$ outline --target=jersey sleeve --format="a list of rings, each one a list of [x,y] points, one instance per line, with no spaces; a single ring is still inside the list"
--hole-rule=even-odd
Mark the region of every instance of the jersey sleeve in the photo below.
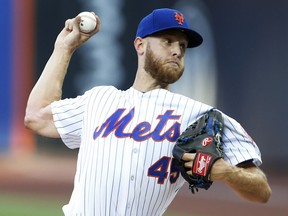
[[[259,149],[257,145],[244,129],[237,121],[227,115],[223,114],[224,121],[224,125],[223,137],[222,137],[224,145],[223,144],[224,152],[224,160],[229,161],[233,166],[239,164],[245,161],[251,161],[257,166],[261,165],[262,161],[261,158],[261,154]]]
[[[75,98],[69,99],[65,99],[53,102],[51,105],[54,123],[60,135],[62,140],[66,146],[72,149],[80,147],[82,130],[84,115],[84,110],[86,106],[86,103],[88,95],[86,92],[84,95]]]

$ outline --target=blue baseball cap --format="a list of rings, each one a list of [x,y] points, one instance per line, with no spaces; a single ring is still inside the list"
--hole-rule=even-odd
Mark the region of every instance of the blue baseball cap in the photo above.
[[[154,10],[140,21],[137,31],[136,36],[137,37],[145,38],[146,37],[154,34],[158,32],[170,29],[178,29],[182,31],[187,35],[188,39],[188,48],[196,47],[200,45],[203,41],[203,39],[201,35],[195,31],[190,28],[184,16],[180,11],[172,9],[166,8],[160,8],[162,9],[158,9]]]

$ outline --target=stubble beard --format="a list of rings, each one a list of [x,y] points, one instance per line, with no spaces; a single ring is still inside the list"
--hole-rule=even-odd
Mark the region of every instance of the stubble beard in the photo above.
[[[179,61],[179,67],[173,67],[163,63],[166,63],[161,60],[161,59],[156,57],[153,52],[149,45],[148,46],[146,52],[146,54],[144,66],[145,71],[149,73],[156,82],[156,84],[158,84],[164,87],[168,86],[168,85],[173,83],[180,79],[184,71],[184,67],[182,63],[182,62]]]

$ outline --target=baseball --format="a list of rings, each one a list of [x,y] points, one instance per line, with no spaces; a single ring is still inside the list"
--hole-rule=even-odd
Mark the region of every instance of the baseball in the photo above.
[[[81,17],[81,21],[79,25],[80,29],[81,32],[85,33],[89,33],[93,31],[96,27],[97,25],[97,21],[95,17],[91,12],[85,12],[87,11],[83,12],[77,15]]]

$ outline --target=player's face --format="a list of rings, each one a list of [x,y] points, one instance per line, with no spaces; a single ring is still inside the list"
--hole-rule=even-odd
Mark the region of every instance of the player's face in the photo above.
[[[175,31],[167,31],[163,33],[155,35],[149,39],[146,51],[145,61],[144,68],[157,82],[162,84],[167,85],[171,84],[177,81],[182,75],[184,71],[184,57],[188,42],[185,35],[181,32],[173,30]]]

